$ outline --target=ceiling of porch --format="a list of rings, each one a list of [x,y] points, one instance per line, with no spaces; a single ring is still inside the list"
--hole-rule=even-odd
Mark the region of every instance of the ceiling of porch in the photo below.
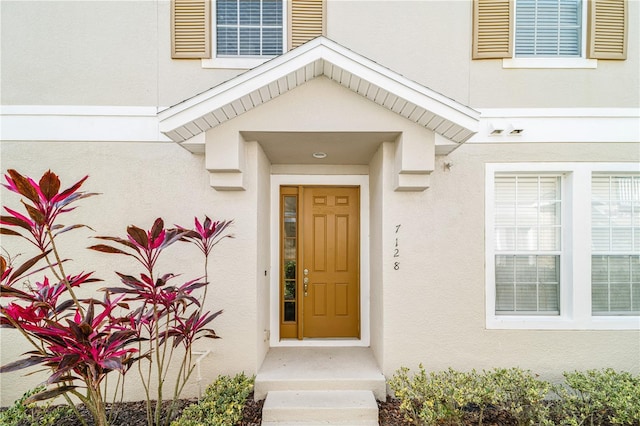
[[[368,164],[382,142],[394,141],[398,136],[399,132],[253,132],[240,132],[246,141],[256,141],[260,143],[271,164],[304,164],[363,165]],[[314,158],[313,153],[325,153],[327,158]]]

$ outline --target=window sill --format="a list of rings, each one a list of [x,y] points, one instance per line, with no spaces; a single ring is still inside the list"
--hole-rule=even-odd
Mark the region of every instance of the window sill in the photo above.
[[[577,58],[505,58],[503,61],[503,68],[506,69],[596,69],[598,60],[597,59]]]
[[[501,329],[508,330],[512,329],[529,330],[640,330],[640,317],[636,316],[631,316],[621,317],[617,316],[603,317],[589,317],[580,319],[560,316],[551,317],[529,316],[489,316],[486,320],[486,329]]]
[[[273,56],[266,56],[262,57],[232,57],[220,58],[202,59],[202,68],[213,68],[236,69],[252,69],[274,58]]]

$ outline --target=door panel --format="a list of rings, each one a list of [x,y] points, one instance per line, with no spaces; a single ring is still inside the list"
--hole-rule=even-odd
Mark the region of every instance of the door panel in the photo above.
[[[303,278],[308,280],[302,289],[301,299],[303,337],[359,337],[360,326],[359,285],[359,188],[351,187],[303,187],[301,197],[302,201],[301,224],[302,270],[309,271]]]

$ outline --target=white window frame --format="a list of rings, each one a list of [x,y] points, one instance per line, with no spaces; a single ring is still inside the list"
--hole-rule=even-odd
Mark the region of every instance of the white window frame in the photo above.
[[[258,66],[277,56],[257,56],[217,57],[217,43],[216,36],[217,32],[216,7],[215,0],[211,0],[211,51],[211,58],[202,59],[202,68],[209,68],[245,69],[250,69]],[[288,52],[288,17],[289,5],[287,0],[283,0],[283,53]]]
[[[597,69],[597,59],[590,59],[586,57],[587,46],[588,4],[586,0],[582,0],[581,11],[582,15],[581,54],[579,57],[519,57],[515,56],[515,39],[516,35],[515,26],[515,17],[513,21],[514,28],[513,33],[513,49],[514,53],[512,58],[503,58],[503,68],[555,69]]]
[[[485,169],[485,288],[486,329],[592,330],[640,330],[640,316],[619,316],[593,315],[591,303],[591,178],[593,173],[632,173],[640,171],[640,165],[636,163],[488,163]],[[562,225],[560,270],[560,315],[496,315],[495,306],[495,253],[494,209],[495,197],[494,176],[501,173],[558,174],[562,176],[561,188],[562,200]]]

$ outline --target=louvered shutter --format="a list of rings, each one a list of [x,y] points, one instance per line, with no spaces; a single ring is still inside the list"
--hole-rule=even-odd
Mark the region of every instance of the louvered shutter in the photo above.
[[[210,10],[210,0],[171,0],[171,7],[172,49],[172,58],[183,59],[211,58]]]
[[[473,40],[473,59],[504,58],[512,57],[513,41],[513,0],[474,0],[474,10],[473,21],[474,25]]]
[[[627,29],[627,0],[590,0],[589,15],[589,35],[588,54],[590,58],[599,59],[613,59],[622,60],[626,59]]]
[[[325,27],[324,12],[325,4],[324,0],[291,0],[290,15],[290,44],[291,48],[297,47],[318,36],[324,35],[325,31]]]

